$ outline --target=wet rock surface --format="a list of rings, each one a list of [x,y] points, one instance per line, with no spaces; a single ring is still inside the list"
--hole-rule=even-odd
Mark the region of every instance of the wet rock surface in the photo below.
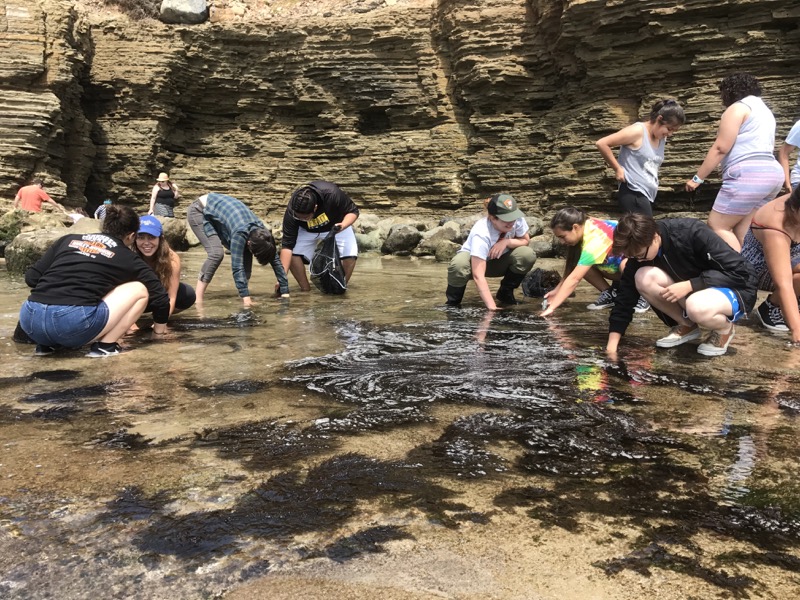
[[[700,359],[692,346],[657,352],[652,342],[663,328],[650,314],[636,316],[619,363],[608,362],[601,351],[606,315],[582,308],[594,295],[584,288],[563,307],[560,319],[540,320],[534,299],[489,318],[470,289],[462,309],[446,308],[432,296],[444,283],[443,267],[424,261],[390,258],[360,260],[351,288],[343,298],[294,293],[289,304],[264,302],[250,312],[237,312],[235,293],[222,268],[209,293],[206,315],[181,314],[166,342],[154,345],[142,334],[125,340],[130,351],[101,362],[76,353],[35,359],[30,346],[9,342],[15,323],[13,304],[25,297],[19,282],[5,278],[11,291],[0,308],[4,394],[0,406],[0,535],[6,550],[0,558],[0,592],[7,598],[91,597],[100,586],[113,598],[309,597],[324,587],[328,598],[352,598],[368,589],[385,598],[448,597],[553,598],[790,597],[800,578],[800,487],[795,468],[800,455],[796,403],[799,358],[776,339],[746,324],[737,332],[736,352],[715,361]],[[255,271],[253,290],[269,290],[266,270]],[[191,274],[203,257],[190,253],[184,263]],[[381,291],[393,286],[405,292],[388,298]]]

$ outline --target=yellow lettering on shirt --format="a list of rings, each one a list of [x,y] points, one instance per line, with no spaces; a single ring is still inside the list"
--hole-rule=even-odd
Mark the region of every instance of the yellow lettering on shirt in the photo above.
[[[312,229],[321,227],[329,223],[329,219],[326,213],[323,213],[311,220],[307,221],[307,225],[308,229]]]

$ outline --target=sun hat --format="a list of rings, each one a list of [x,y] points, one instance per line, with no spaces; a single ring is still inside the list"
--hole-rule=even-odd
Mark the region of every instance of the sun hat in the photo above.
[[[518,208],[516,200],[509,194],[502,193],[491,196],[487,205],[487,209],[490,215],[494,216],[503,221],[508,222],[515,221],[520,218],[524,218],[524,213]]]
[[[156,217],[149,215],[145,216],[141,216],[139,220],[139,226],[138,233],[143,233],[151,235],[155,237],[161,237],[163,229],[161,223]]]
[[[158,176],[157,181],[160,182],[164,182],[169,181],[169,175],[164,172],[160,172]]]

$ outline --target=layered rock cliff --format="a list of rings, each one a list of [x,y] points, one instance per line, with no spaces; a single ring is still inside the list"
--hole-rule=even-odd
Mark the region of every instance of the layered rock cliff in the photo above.
[[[34,173],[46,175],[51,195],[71,205],[94,204],[109,196],[143,209],[158,171],[168,171],[187,197],[211,190],[227,192],[274,216],[295,186],[319,176],[340,183],[365,208],[397,214],[442,214],[468,205],[474,211],[476,199],[499,190],[512,192],[526,208],[544,211],[569,202],[606,214],[612,207],[613,178],[594,146],[595,139],[644,116],[658,97],[675,96],[685,105],[689,122],[668,144],[658,203],[663,210],[686,210],[694,199],[676,191],[700,163],[713,138],[722,109],[716,87],[721,77],[737,69],[757,75],[778,121],[778,144],[800,113],[800,0],[389,0],[332,2],[284,15],[276,10],[260,20],[222,3],[209,24],[177,26],[81,10],[58,0],[0,0],[0,28],[4,50],[0,55],[0,189],[6,197]],[[695,208],[702,208],[713,195],[718,176],[701,188]]]

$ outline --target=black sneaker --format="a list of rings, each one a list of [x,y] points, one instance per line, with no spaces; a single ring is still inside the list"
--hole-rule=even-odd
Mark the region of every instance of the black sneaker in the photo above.
[[[788,333],[789,329],[785,322],[780,308],[769,301],[769,299],[766,299],[757,309],[757,314],[764,327],[770,331],[777,333]]]
[[[96,342],[91,345],[90,351],[86,355],[86,357],[97,358],[117,355],[122,351],[118,343],[108,343]]]
[[[648,301],[642,296],[640,296],[633,310],[637,313],[644,313],[650,309],[650,305]]]
[[[586,309],[593,310],[599,310],[612,307],[615,303],[616,295],[616,290],[610,288],[600,293],[597,299],[594,303],[587,305]]]
[[[55,352],[55,348],[45,345],[37,344],[34,353],[35,356],[47,356],[52,354]]]

